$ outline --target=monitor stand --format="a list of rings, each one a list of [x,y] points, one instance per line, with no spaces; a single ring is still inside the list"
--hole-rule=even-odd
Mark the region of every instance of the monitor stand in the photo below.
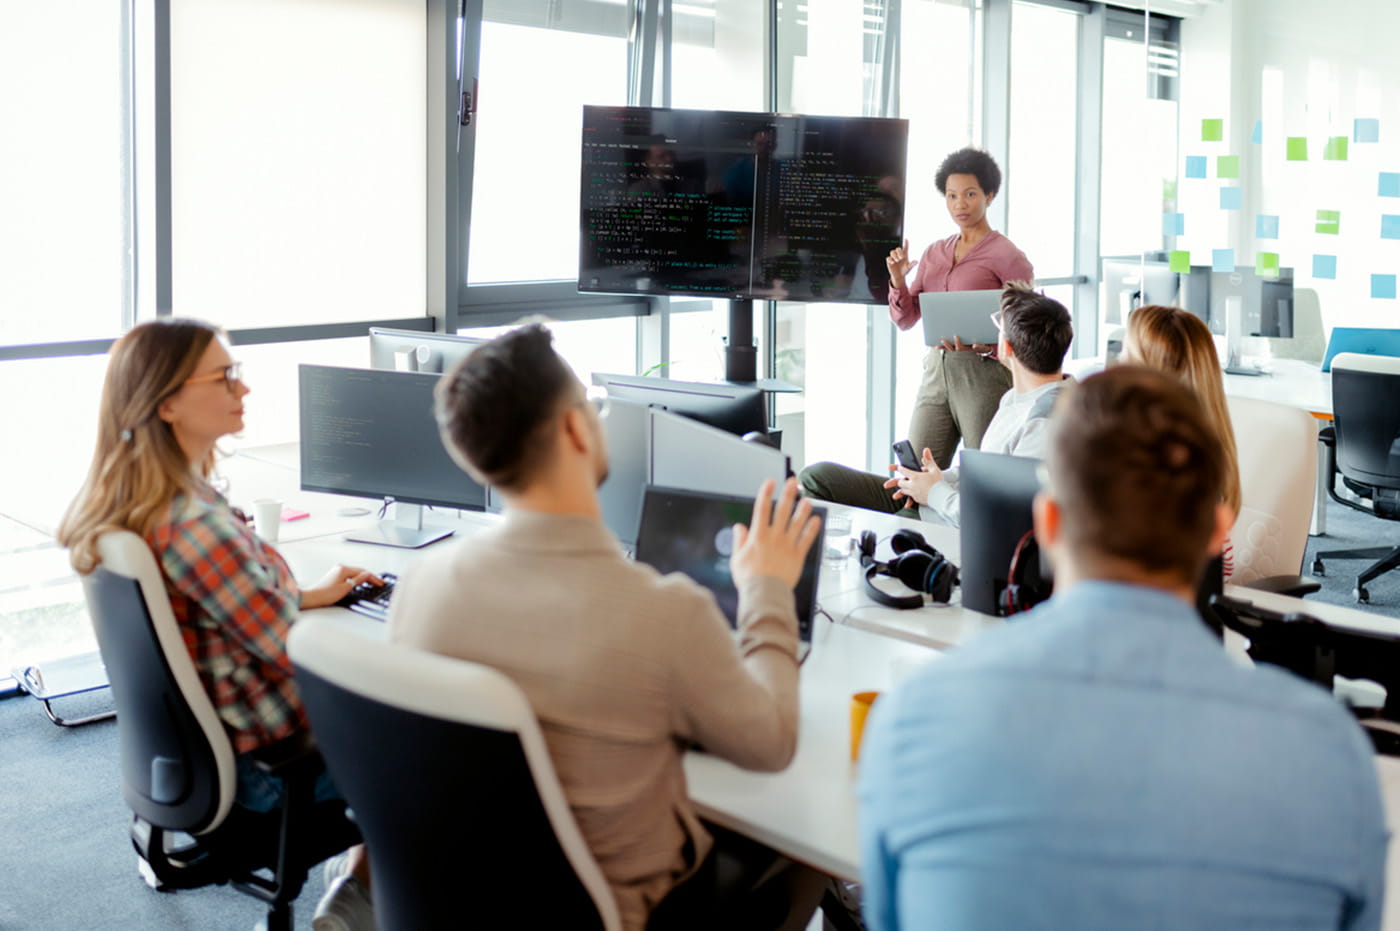
[[[402,548],[416,549],[450,536],[455,532],[451,528],[425,527],[422,521],[424,507],[420,505],[394,502],[395,519],[380,521],[368,528],[347,533],[345,539],[351,542],[358,542]]]

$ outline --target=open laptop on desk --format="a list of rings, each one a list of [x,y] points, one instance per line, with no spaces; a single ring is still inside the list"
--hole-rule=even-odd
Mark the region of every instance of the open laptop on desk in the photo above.
[[[651,486],[645,492],[635,558],[665,573],[679,571],[710,591],[732,627],[737,628],[738,593],[730,573],[729,558],[732,548],[732,528],[735,523],[748,523],[753,513],[752,499]],[[799,633],[798,661],[804,660],[810,650],[814,624],[823,532],[808,552],[795,591]],[[816,506],[812,510],[824,523],[827,511]]]

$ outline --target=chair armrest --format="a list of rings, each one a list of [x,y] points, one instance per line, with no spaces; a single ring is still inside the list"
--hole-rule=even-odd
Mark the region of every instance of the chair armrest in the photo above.
[[[254,765],[259,771],[267,774],[294,778],[299,771],[306,767],[316,771],[324,765],[310,731],[300,731],[288,737],[252,752],[249,756]]]
[[[1299,597],[1319,591],[1322,587],[1319,581],[1309,576],[1297,575],[1277,575],[1258,579],[1245,584],[1241,587],[1266,592]]]

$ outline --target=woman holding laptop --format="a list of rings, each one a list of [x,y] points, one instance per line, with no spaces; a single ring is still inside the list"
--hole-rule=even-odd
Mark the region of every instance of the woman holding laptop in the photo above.
[[[891,319],[902,331],[912,328],[921,318],[919,294],[934,291],[999,290],[1009,281],[1032,281],[1034,268],[1024,254],[1006,237],[991,228],[985,212],[999,191],[1002,178],[996,162],[984,151],[966,147],[945,157],[936,175],[936,184],[944,193],[949,214],[958,226],[958,233],[929,246],[918,261],[909,260],[908,243],[894,249],[886,259],[891,285],[889,300]],[[1012,386],[1009,371],[988,356],[996,347],[980,344],[967,345],[956,339],[927,351],[923,376],[907,436],[915,450],[930,449],[939,468],[947,468],[961,438],[969,448],[977,448],[1003,394]]]

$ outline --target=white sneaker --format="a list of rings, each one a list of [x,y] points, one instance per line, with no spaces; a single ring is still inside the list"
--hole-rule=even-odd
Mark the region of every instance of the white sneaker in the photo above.
[[[348,849],[327,859],[323,866],[323,876],[325,889],[329,890],[335,880],[344,875],[349,875],[349,862],[350,852]]]
[[[352,875],[341,875],[333,881],[318,904],[313,916],[312,927],[315,931],[375,931],[376,927],[374,912],[368,893]]]

